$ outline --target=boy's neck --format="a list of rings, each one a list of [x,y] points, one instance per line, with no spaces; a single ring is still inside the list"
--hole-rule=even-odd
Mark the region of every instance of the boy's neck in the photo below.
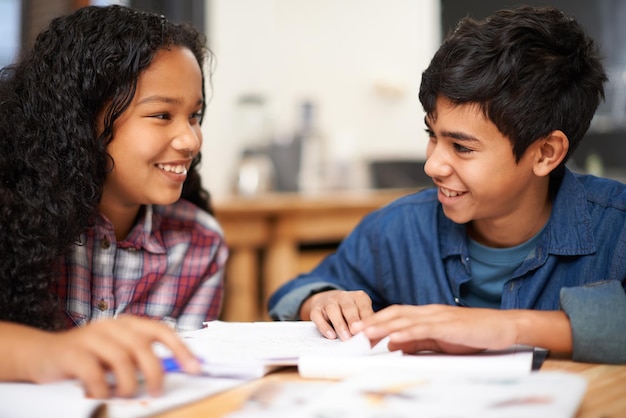
[[[468,236],[477,242],[488,247],[499,248],[507,248],[519,245],[527,241],[536,235],[545,225],[548,221],[550,217],[552,209],[552,200],[546,189],[545,198],[543,203],[532,205],[517,212],[513,213],[508,218],[501,218],[494,220],[488,220],[472,221],[467,224],[466,229]]]

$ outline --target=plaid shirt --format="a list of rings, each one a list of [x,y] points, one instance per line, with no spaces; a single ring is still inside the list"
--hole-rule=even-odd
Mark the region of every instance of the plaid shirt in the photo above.
[[[113,317],[122,314],[130,314],[163,320],[179,330],[201,329],[203,321],[218,319],[221,310],[223,289],[223,274],[228,252],[220,226],[211,215],[186,201],[181,200],[174,204],[166,206],[146,206],[143,215],[124,241],[117,242],[112,224],[102,215],[98,216],[95,226],[81,236],[81,241],[62,264],[62,275],[56,290],[61,300],[65,302],[68,321],[68,327],[85,324],[91,320]]]

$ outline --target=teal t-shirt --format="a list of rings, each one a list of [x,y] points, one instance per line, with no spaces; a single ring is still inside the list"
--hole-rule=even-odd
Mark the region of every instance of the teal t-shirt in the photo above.
[[[535,248],[540,235],[541,231],[529,240],[517,246],[508,248],[494,248],[482,245],[470,238],[468,246],[470,260],[471,280],[462,287],[462,299],[466,305],[474,307],[499,308],[503,286],[511,278],[513,273],[527,257],[533,257]]]

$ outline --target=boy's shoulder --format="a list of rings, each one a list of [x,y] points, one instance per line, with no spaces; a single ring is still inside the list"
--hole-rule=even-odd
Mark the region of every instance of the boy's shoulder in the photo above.
[[[626,184],[617,180],[586,174],[581,174],[573,173],[573,175],[583,187],[587,202],[605,207],[610,207],[619,210],[626,211]]]

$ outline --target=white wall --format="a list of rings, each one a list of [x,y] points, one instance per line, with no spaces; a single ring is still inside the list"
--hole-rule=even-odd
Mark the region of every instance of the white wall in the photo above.
[[[204,183],[214,196],[230,193],[241,145],[238,141],[235,106],[239,94],[262,93],[269,101],[275,126],[280,133],[290,132],[296,122],[298,105],[302,99],[313,99],[319,107],[319,126],[334,143],[334,149],[347,149],[356,158],[423,158],[426,142],[423,121],[423,112],[417,96],[421,75],[440,42],[440,22],[439,0],[209,0],[207,13],[209,42],[217,60],[213,77],[212,99],[208,106],[203,127],[204,140],[202,173]]]

